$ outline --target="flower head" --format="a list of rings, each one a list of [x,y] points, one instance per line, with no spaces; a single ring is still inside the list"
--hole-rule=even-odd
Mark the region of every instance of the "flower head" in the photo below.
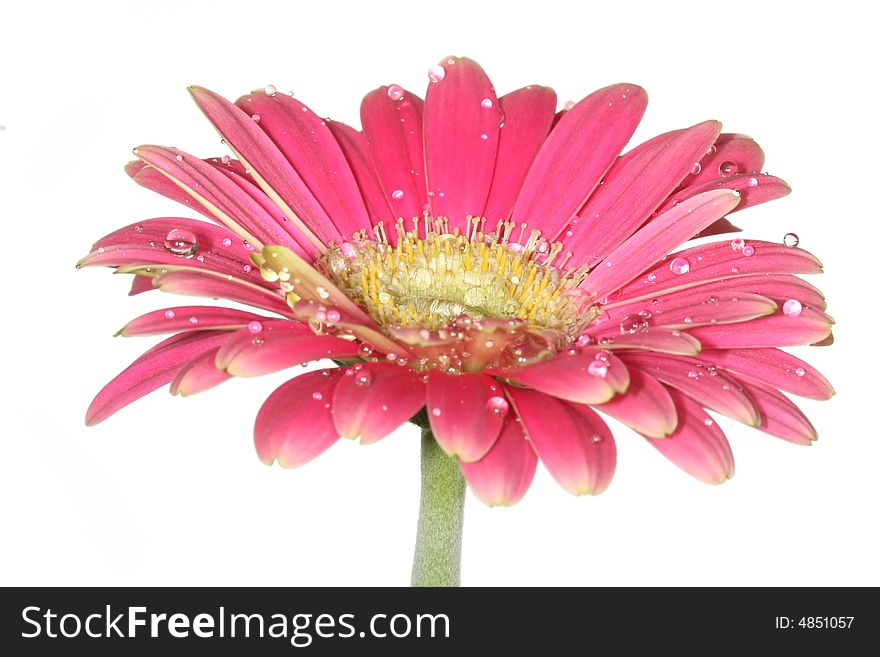
[[[152,289],[226,299],[254,307],[254,312],[211,306],[168,307],[134,319],[120,332],[124,335],[173,335],[144,354],[99,393],[86,417],[93,424],[163,384],[180,394],[198,393],[235,376],[258,376],[322,358],[336,365],[294,377],[269,396],[256,418],[255,443],[262,461],[297,467],[318,455],[342,436],[375,443],[422,410],[441,448],[457,459],[474,493],[487,504],[513,504],[527,491],[539,459],[566,490],[578,494],[602,492],[615,469],[615,444],[601,413],[626,423],[678,466],[705,482],[720,483],[734,474],[731,449],[709,410],[797,444],[808,444],[817,437],[811,424],[782,391],[822,400],[834,392],[820,373],[779,347],[829,343],[831,322],[821,292],[795,275],[821,272],[821,264],[788,235],[783,243],[738,239],[682,246],[693,237],[736,231],[725,216],[790,192],[783,180],[761,173],[764,153],[749,137],[723,133],[715,120],[668,132],[622,153],[646,108],[646,92],[632,84],[611,85],[559,110],[553,90],[534,84],[499,97],[482,69],[470,59],[449,57],[430,70],[426,100],[394,84],[367,94],[361,106],[362,132],[319,116],[296,99],[267,86],[230,103],[211,91],[193,86],[191,93],[233,154],[205,160],[173,148],[141,145],[127,171],[136,182],[201,212],[214,223],[181,217],[148,219],[100,239],[81,264],[110,266],[135,276],[132,294]]]

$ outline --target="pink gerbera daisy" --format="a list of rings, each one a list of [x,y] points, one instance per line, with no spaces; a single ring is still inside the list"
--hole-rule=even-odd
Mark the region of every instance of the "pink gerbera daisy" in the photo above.
[[[608,86],[559,111],[553,90],[534,84],[499,97],[482,69],[470,59],[450,57],[431,69],[425,99],[394,84],[369,92],[361,106],[362,132],[320,116],[296,99],[267,86],[232,103],[201,87],[189,91],[234,154],[205,160],[174,148],[140,145],[126,171],[136,182],[201,212],[214,223],[179,217],[146,219],[101,238],[80,265],[105,265],[135,275],[132,295],[152,289],[223,299],[253,306],[256,312],[212,306],[167,307],[136,318],[122,329],[122,335],[172,335],[145,353],[103,389],[87,411],[91,425],[162,385],[187,396],[238,376],[259,376],[318,359],[333,359],[328,368],[296,376],[272,393],[257,415],[254,438],[260,460],[293,468],[313,459],[342,436],[372,444],[411,419],[423,428],[423,499],[414,583],[456,583],[464,479],[486,505],[514,504],[527,492],[539,459],[564,490],[593,495],[607,488],[615,468],[615,442],[600,413],[631,427],[677,466],[706,483],[723,483],[735,470],[730,446],[707,409],[796,444],[811,444],[817,432],[783,392],[826,400],[833,389],[816,370],[779,347],[829,343],[831,322],[821,292],[795,275],[821,272],[821,264],[788,234],[783,243],[736,239],[679,248],[694,236],[736,231],[725,216],[790,192],[783,180],[761,173],[764,155],[754,140],[722,132],[716,120],[662,134],[622,154],[646,107],[646,92],[632,83]]]

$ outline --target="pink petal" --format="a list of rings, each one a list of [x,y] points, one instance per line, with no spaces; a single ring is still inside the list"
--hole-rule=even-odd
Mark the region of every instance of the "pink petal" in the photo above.
[[[698,238],[731,233],[742,232],[742,229],[734,225],[727,218],[722,218],[711,225],[696,235],[693,239],[700,239]]]
[[[566,490],[575,495],[598,494],[607,488],[612,478],[616,463],[616,447],[611,433],[599,416],[587,406],[579,404],[571,404],[538,392],[512,387],[506,387],[507,394],[512,400],[526,434],[539,457],[555,480]]]
[[[354,177],[338,143],[324,121],[298,100],[286,94],[268,94],[263,90],[256,90],[236,101],[236,105],[252,116],[257,114],[260,118],[258,125],[271,139],[293,167],[344,238],[350,237],[357,231],[371,225]]]
[[[333,337],[315,335],[309,328],[297,323],[284,320],[263,321],[261,329],[257,334],[246,328],[233,334],[217,355],[217,367],[236,377],[260,376],[310,361],[326,358],[346,358],[358,355],[358,345],[353,342]]]
[[[677,421],[675,405],[666,388],[655,379],[641,370],[634,368],[630,371],[631,384],[625,394],[616,396],[608,402],[594,406],[598,410],[603,412],[641,433],[656,438],[661,438],[672,433],[677,425]]]
[[[500,120],[503,124],[499,132],[498,151],[491,186],[483,215],[492,226],[497,220],[508,219],[515,200],[527,172],[543,142],[549,133],[555,112],[556,95],[552,88],[532,85],[504,95],[498,100],[501,112]]]
[[[180,369],[192,359],[219,346],[229,338],[229,333],[222,331],[204,331],[175,335],[165,340],[143,354],[105,386],[93,400],[86,414],[86,425],[93,425],[103,421],[122,408],[171,381]]]
[[[131,288],[129,292],[129,296],[134,296],[154,289],[151,277],[135,275],[133,278]]]
[[[505,422],[496,442],[486,455],[478,461],[460,464],[463,475],[477,498],[489,506],[511,506],[520,500],[529,488],[536,470],[537,456],[525,436],[521,427],[521,422],[509,417]]]
[[[809,445],[817,439],[817,432],[801,410],[784,395],[775,389],[759,383],[750,383],[740,382],[760,414],[760,423],[755,427],[764,432],[792,443],[803,445]]]
[[[237,185],[211,165],[194,156],[174,148],[148,145],[141,145],[134,150],[136,155],[178,184],[199,203],[206,207],[221,223],[257,248],[265,244],[290,245],[296,243],[264,208]]]
[[[189,89],[196,103],[233,150],[240,161],[249,169],[254,180],[283,211],[290,221],[309,241],[320,252],[324,250],[325,244],[331,241],[340,241],[341,235],[297,173],[270,139],[258,126],[250,116],[222,97],[204,88],[194,86]]]
[[[826,314],[806,307],[799,316],[786,316],[781,311],[773,315],[752,320],[745,324],[709,325],[695,328],[689,332],[706,348],[721,349],[744,348],[759,348],[804,345],[823,340],[830,334],[832,321]]]
[[[340,435],[347,438],[361,438],[362,444],[376,442],[413,417],[425,404],[425,387],[418,375],[408,368],[388,363],[368,363],[347,368],[344,376],[340,378],[333,395],[332,402],[333,415],[336,428]]]
[[[620,354],[629,367],[641,369],[666,385],[677,389],[703,406],[751,426],[757,426],[760,420],[759,413],[748,396],[740,388],[735,380],[718,371],[714,372],[695,359],[684,357],[634,351]]]
[[[373,167],[363,134],[347,125],[334,121],[327,121],[328,125],[344,154],[355,178],[372,224],[387,222],[389,226],[393,224],[395,218],[392,213],[376,173]],[[388,236],[396,240],[396,233],[392,230]]]
[[[138,336],[155,335],[200,329],[231,329],[236,330],[248,325],[249,322],[269,319],[259,315],[230,308],[208,306],[183,306],[152,311],[140,316],[127,324],[116,334],[124,336]]]
[[[746,208],[783,197],[790,193],[791,189],[786,182],[774,176],[763,174],[741,174],[735,176],[714,180],[701,184],[689,186],[673,194],[671,198],[661,206],[658,212],[665,212],[678,203],[703,193],[720,189],[727,189],[736,191],[741,194],[741,203],[732,211],[740,211]]]
[[[480,216],[484,210],[494,171],[499,138],[499,114],[497,97],[490,81],[480,66],[471,59],[450,57],[441,62],[446,74],[440,82],[429,84],[425,102],[424,131],[426,174],[432,212],[435,217],[448,216],[450,229],[466,227],[465,217]]]
[[[764,154],[760,146],[749,136],[738,134],[724,133],[719,136],[714,145],[715,150],[704,157],[695,159],[701,164],[698,173],[689,175],[683,180],[682,188],[701,184],[723,178],[727,178],[737,174],[754,174],[760,172],[764,162]],[[722,165],[735,164],[734,170],[727,167],[722,171]]]
[[[495,442],[504,420],[507,403],[500,388],[491,377],[481,373],[467,373],[459,375],[449,375],[433,369],[428,375],[426,394],[427,411],[431,429],[437,441],[446,453],[465,462],[472,462],[483,458]]]
[[[125,166],[125,170],[132,180],[143,187],[184,205],[202,214],[213,221],[217,221],[217,217],[207,208],[198,202],[182,188],[165,175],[142,160],[135,160],[130,162]]]
[[[231,378],[227,373],[218,369],[215,363],[217,353],[221,347],[216,347],[191,360],[181,368],[171,383],[170,392],[175,395],[188,396],[207,390],[216,386]]]
[[[678,417],[678,427],[671,435],[661,439],[645,436],[649,443],[673,463],[689,474],[706,483],[719,484],[731,478],[735,470],[733,455],[729,445],[722,431],[701,406],[684,395],[670,388],[669,393],[676,403]]]
[[[368,94],[362,101],[360,113],[366,145],[386,200],[394,218],[402,217],[406,220],[421,216],[428,200],[425,179],[425,160],[422,136],[422,120],[423,102],[417,95],[405,90],[397,101],[389,96],[388,87],[383,86]]]
[[[659,353],[687,355],[696,355],[700,350],[700,342],[691,335],[678,330],[659,327],[653,327],[645,332],[599,337],[600,346],[609,350],[646,350]]]
[[[760,295],[743,292],[706,292],[702,285],[668,295],[660,296],[650,301],[645,300],[623,305],[619,305],[608,311],[609,334],[616,334],[617,325],[628,316],[636,315],[640,312],[647,316],[652,327],[659,326],[674,329],[690,328],[706,324],[726,324],[745,321],[774,313],[777,309],[777,304],[772,300]]]
[[[739,196],[731,191],[723,190],[699,195],[674,207],[651,222],[617,248],[587,276],[582,285],[593,297],[600,298],[624,286],[660,259],[673,248],[681,244],[701,230],[726,214],[739,202]]]
[[[511,215],[516,222],[527,222],[533,228],[540,228],[547,239],[554,239],[591,194],[632,135],[644,112],[648,95],[639,87],[626,83],[604,88],[584,98],[563,116],[543,144],[526,176]]]
[[[800,396],[821,400],[829,399],[834,393],[833,387],[817,370],[804,361],[778,349],[769,348],[761,349],[739,349],[704,350],[699,357],[704,360],[735,374],[739,378],[769,385]]]
[[[171,217],[150,219],[124,227],[102,238],[95,243],[90,253],[78,263],[78,267],[91,266],[123,267],[137,265],[173,266],[207,270],[246,279],[253,284],[265,287],[270,287],[250,264],[250,252],[241,240],[226,229],[198,220]],[[165,246],[166,237],[174,230],[189,231],[196,238],[197,250],[189,256],[175,254]]]
[[[653,147],[645,149],[635,156],[620,159],[609,171],[602,186],[595,192],[579,213],[578,227],[572,240],[566,240],[566,247],[574,253],[570,265],[575,267],[585,264],[592,267],[615,249],[636,231],[679,184],[714,141],[721,126],[717,121],[707,121],[688,129],[675,132]]]
[[[552,396],[583,404],[598,404],[610,401],[616,392],[606,379],[607,374],[615,365],[608,366],[603,370],[605,375],[591,374],[590,366],[596,361],[592,354],[564,354],[505,374],[511,380]]]
[[[338,368],[309,372],[287,382],[274,391],[263,404],[256,418],[254,430],[254,441],[258,456],[263,463],[270,465],[277,459],[282,467],[291,468],[303,465],[328,449],[339,437],[335,428],[330,400],[333,396],[334,388],[342,375],[342,370]]]
[[[797,274],[820,273],[822,269],[821,262],[803,249],[785,247],[781,244],[751,240],[747,241],[754,249],[753,256],[744,256],[741,250],[736,252],[728,241],[715,242],[682,250],[672,254],[621,288],[615,295],[615,301],[652,298],[662,293],[684,289],[700,284],[754,274]],[[686,260],[688,265],[688,273],[676,274],[671,266],[677,257]]]
[[[223,276],[207,270],[185,269],[169,270],[154,277],[154,285],[163,291],[177,294],[226,299],[285,315],[290,315],[290,308],[280,296],[245,280]],[[148,268],[141,268],[133,271],[140,273]],[[124,268],[119,270],[126,272]]]

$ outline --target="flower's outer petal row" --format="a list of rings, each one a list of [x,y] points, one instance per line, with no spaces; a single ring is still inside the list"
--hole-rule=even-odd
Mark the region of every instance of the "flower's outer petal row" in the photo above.
[[[719,189],[727,189],[738,192],[741,196],[741,202],[732,212],[736,212],[765,202],[786,196],[791,192],[790,186],[781,179],[767,174],[738,174],[733,176],[714,180],[701,184],[689,186],[675,193],[659,208],[658,213],[662,213],[681,202],[700,194]]]
[[[672,329],[683,329],[708,324],[726,324],[742,322],[772,314],[777,310],[777,303],[771,299],[760,295],[746,292],[707,292],[700,285],[674,294],[617,306],[606,311],[608,315],[605,321],[597,325],[598,330],[590,333],[594,335],[614,335],[625,330],[626,317],[640,314],[647,317],[651,327],[664,327]]]
[[[125,171],[133,181],[145,188],[177,202],[200,213],[212,221],[218,222],[217,218],[207,207],[195,201],[193,197],[168,177],[142,160],[132,160],[125,167]]]
[[[746,382],[731,376],[751,399],[760,415],[760,422],[755,428],[768,434],[799,445],[809,445],[818,438],[817,432],[801,410],[784,395],[774,388],[757,382]]]
[[[449,375],[437,370],[433,370],[428,373],[426,392],[427,413],[432,431],[438,443],[446,453],[465,462],[477,461],[484,457],[495,442],[504,420],[505,413],[499,411],[498,399],[503,400],[503,393],[499,385],[490,377],[482,373],[466,373],[459,375]]]
[[[181,306],[152,311],[142,315],[127,323],[117,334],[126,337],[155,335],[194,330],[214,329],[237,330],[246,326],[251,322],[271,319],[260,315],[230,308],[210,306]]]
[[[353,342],[333,337],[316,335],[306,326],[285,320],[263,321],[260,332],[254,333],[248,328],[237,331],[222,347],[217,356],[216,366],[232,376],[247,377],[264,375],[314,360],[326,358],[347,358],[357,356],[359,346]]]
[[[756,174],[760,172],[764,163],[764,154],[762,149],[752,138],[745,135],[730,133],[721,133],[714,144],[715,148],[699,161],[700,166],[695,168],[698,172],[689,174],[682,182],[681,190],[690,186],[699,185],[722,178],[727,178],[737,174]],[[732,162],[733,168],[729,166]]]
[[[196,103],[222,136],[255,181],[318,252],[322,252],[330,241],[340,242],[342,236],[298,174],[271,140],[258,126],[252,118],[232,103],[213,92],[201,87],[193,86],[188,89]]]
[[[599,494],[610,484],[616,465],[616,448],[612,434],[600,417],[586,405],[565,402],[536,391],[507,386],[505,391],[513,403],[527,436],[542,462],[553,477],[565,490],[576,495]]]
[[[148,276],[134,275],[128,296],[135,296],[142,293],[156,289],[153,285],[153,279]]]
[[[566,246],[573,254],[571,266],[587,265],[593,267],[637,231],[678,185],[712,144],[721,128],[717,121],[708,121],[687,129],[674,132],[651,148],[645,148],[634,156],[619,159],[609,171],[604,182],[590,198],[579,213],[578,223],[571,240],[566,240]]]
[[[466,228],[466,216],[480,216],[484,210],[494,172],[499,139],[499,117],[498,100],[489,78],[477,63],[467,58],[448,57],[440,65],[446,70],[442,80],[430,84],[426,93],[424,121],[424,137],[426,174],[431,210],[435,217],[448,216],[450,230]]]
[[[347,368],[345,374],[337,383],[332,400],[334,422],[340,436],[352,439],[360,437],[362,445],[372,443],[383,438],[415,415],[425,405],[425,387],[420,377],[411,369],[388,363],[367,363]]]
[[[200,331],[192,333],[178,334],[163,341],[143,354],[105,386],[97,395],[88,408],[86,415],[86,425],[93,425],[103,421],[122,408],[173,380],[179,370],[192,359],[216,348],[228,339],[229,333],[225,331]]]
[[[786,300],[795,299],[808,306],[824,311],[826,307],[825,298],[819,289],[794,275],[788,274],[753,274],[732,277],[681,288],[665,287],[659,290],[653,295],[643,295],[635,300],[617,299],[603,306],[603,310],[610,314],[625,306],[633,310],[643,308],[650,311],[652,307],[663,308],[667,305],[679,305],[678,296],[708,299],[714,297],[720,300],[726,295],[751,294],[759,295],[773,300],[778,305],[783,305]],[[652,286],[645,286],[649,291]]]
[[[340,367],[305,373],[283,384],[270,395],[263,404],[256,418],[254,429],[254,441],[258,456],[263,463],[270,465],[277,459],[282,467],[291,468],[301,466],[321,454],[339,439],[333,417],[332,400],[335,386],[344,374]]]
[[[595,189],[633,133],[643,114],[647,103],[647,95],[641,87],[629,84],[617,84],[597,91],[583,99],[563,115],[540,149],[525,178],[511,214],[512,219],[518,222],[528,222],[531,228],[541,229],[547,239],[555,239]]]
[[[269,137],[292,166],[344,238],[350,237],[357,231],[371,224],[350,168],[335,138],[323,119],[298,100],[286,94],[270,93],[260,89],[238,99],[235,104],[252,117],[259,117],[255,121]]]
[[[742,232],[742,229],[731,223],[726,217],[717,221],[696,235],[693,239],[698,239],[698,238],[724,234]]]
[[[661,440],[645,435],[644,437],[669,460],[684,471],[701,481],[711,484],[721,484],[733,476],[735,469],[733,454],[723,432],[700,405],[674,389],[667,390],[675,403],[677,409],[678,425],[674,432]]]
[[[491,186],[483,215],[491,228],[499,220],[505,220],[509,218],[515,200],[524,179],[537,153],[551,129],[556,105],[556,94],[550,87],[531,85],[499,97],[500,114],[499,118],[500,124],[498,150]]]
[[[760,348],[795,346],[819,342],[827,338],[831,331],[833,321],[827,314],[805,307],[799,316],[787,316],[780,310],[775,314],[751,320],[746,324],[705,325],[688,331],[706,348],[719,349]]]
[[[790,354],[775,348],[751,349],[740,348],[734,349],[705,350],[699,355],[701,359],[734,374],[739,378],[748,381],[766,384],[803,397],[820,400],[829,399],[834,393],[834,389],[824,376],[806,362]]]
[[[217,368],[215,361],[220,347],[216,347],[191,360],[181,368],[171,383],[170,392],[175,395],[188,396],[210,389],[232,378],[229,374]]]
[[[636,431],[653,438],[662,438],[672,433],[677,427],[677,418],[675,405],[665,386],[643,371],[633,367],[629,372],[631,382],[626,394],[616,396],[606,403],[595,405],[596,409],[620,421]]]
[[[190,154],[175,148],[152,145],[141,145],[133,150],[136,155],[180,186],[200,204],[204,206],[216,217],[217,221],[256,248],[260,248],[264,244],[280,244],[291,247],[296,243],[265,209],[238,185],[210,164]]]
[[[369,216],[371,226],[382,222],[392,225],[395,219],[373,166],[363,134],[348,125],[330,120],[327,124],[343,152],[355,178]],[[396,245],[396,232],[392,230],[387,232],[390,240]]]
[[[482,459],[474,462],[460,464],[462,472],[469,486],[478,499],[488,506],[510,506],[518,502],[525,494],[533,480],[537,464],[537,456],[523,432],[520,418],[508,417],[505,422],[494,445]]]
[[[720,413],[751,426],[757,426],[760,422],[760,415],[750,397],[742,391],[736,380],[719,371],[711,371],[698,361],[692,358],[639,351],[633,351],[620,354],[628,367],[641,369],[666,385],[677,389],[704,407]]]
[[[659,327],[654,327],[645,332],[608,336],[598,336],[599,343],[606,350],[645,350],[659,353],[685,355],[696,355],[701,349],[700,342],[688,333],[674,329]]]
[[[728,242],[722,241],[689,248],[673,253],[618,290],[614,296],[614,301],[653,298],[659,294],[679,290],[706,283],[756,274],[802,274],[821,273],[822,265],[813,255],[799,248],[791,248],[775,243],[750,240],[746,243],[754,248],[753,256],[745,256],[741,251],[735,251]],[[674,266],[686,260],[688,269],[686,273],[675,273],[683,270]]]
[[[134,265],[153,266],[157,269],[167,266],[185,266],[189,268],[210,270],[219,274],[230,275],[245,279],[254,284],[269,288],[254,267],[250,266],[250,252],[241,240],[224,228],[199,220],[175,217],[164,217],[145,220],[125,227],[107,235],[96,242],[90,253],[78,263],[78,267],[87,266],[125,267]],[[191,257],[173,254],[164,244],[167,236],[172,230],[185,230],[191,232],[197,241],[197,249]]]
[[[609,365],[603,368],[604,375],[592,374],[590,368],[595,359],[592,354],[580,353],[575,355],[567,354],[558,354],[555,358],[539,362],[507,373],[506,377],[515,382],[561,399],[584,404],[600,404],[610,401],[616,392],[606,377],[616,365]]]
[[[360,112],[364,139],[385,198],[394,218],[409,220],[415,217],[421,217],[428,200],[425,178],[425,158],[423,142],[423,116],[424,102],[415,94],[401,89],[399,99],[393,92],[389,95],[389,87],[383,85],[363,98]]]
[[[601,298],[627,284],[659,260],[673,248],[685,242],[698,232],[726,214],[739,203],[739,194],[727,190],[720,190],[696,196],[672,208],[640,230],[609,254],[597,267],[588,274],[582,285],[594,298]]]

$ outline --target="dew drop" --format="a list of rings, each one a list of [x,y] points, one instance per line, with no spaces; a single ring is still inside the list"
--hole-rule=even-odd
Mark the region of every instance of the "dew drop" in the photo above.
[[[758,186],[758,182],[757,178],[753,177],[749,177],[747,180],[748,187],[753,188]]]
[[[431,414],[435,417],[438,417],[442,415],[442,410],[436,407],[431,410]]]
[[[799,238],[797,234],[789,232],[784,235],[783,239],[783,243],[786,247],[793,248],[798,246],[799,242]]]
[[[164,240],[164,245],[167,250],[176,255],[187,257],[191,256],[198,250],[198,239],[194,233],[186,229],[179,229],[175,228],[168,232]]]
[[[585,347],[591,343],[591,337],[586,334],[582,334],[577,337],[576,342],[576,347]]]
[[[369,386],[372,382],[372,374],[367,370],[363,369],[354,373],[354,381],[356,385],[360,386],[365,387]]]
[[[164,314],[165,318],[169,319],[173,319],[175,316],[175,311],[170,309],[166,310]]]
[[[261,117],[260,115],[255,113],[251,115],[252,120],[256,123],[259,123],[261,119]]]
[[[388,85],[387,94],[390,99],[394,101],[398,101],[402,99],[404,95],[404,91],[402,87],[396,84]]]
[[[565,102],[563,106],[564,110],[570,110],[575,106],[575,102],[570,100]]]
[[[231,246],[232,242],[230,238],[224,238],[222,241],[222,245],[225,247],[227,247]]]
[[[588,373],[593,376],[603,378],[607,375],[608,369],[608,365],[603,361],[598,359],[591,362],[588,367]]]
[[[801,377],[805,376],[806,372],[804,368],[798,367],[794,372],[796,376]]]
[[[485,109],[490,109],[493,107],[493,103],[491,99],[488,98],[484,98],[481,102],[481,107]]]
[[[313,392],[312,394],[312,398],[317,401],[319,401],[323,399],[323,394],[320,392]]]
[[[700,163],[699,162],[695,162],[690,172],[692,175],[696,175],[700,173],[702,169],[702,167]]]
[[[341,313],[337,310],[329,310],[326,314],[327,321],[330,323],[335,323],[339,322],[341,318]]]
[[[647,331],[648,327],[648,320],[638,314],[629,314],[622,319],[619,326],[620,332],[622,335],[639,333]]]
[[[256,334],[261,332],[263,330],[263,326],[261,322],[255,320],[250,322],[249,322],[247,327],[249,332],[252,334]]]
[[[360,355],[365,357],[371,355],[373,351],[373,347],[366,343],[362,343],[359,348]]]
[[[714,420],[710,418],[706,418],[705,420],[704,418],[704,425],[708,427],[710,427],[714,425]]]
[[[590,440],[592,444],[596,445],[600,444],[603,440],[602,436],[598,434],[593,434]]]
[[[488,135],[485,133],[481,133],[480,136],[481,140],[488,140]]]
[[[686,258],[680,257],[676,257],[670,262],[669,267],[670,271],[674,274],[678,275],[682,275],[688,273],[690,269],[690,262]]]
[[[508,402],[502,396],[491,396],[486,403],[486,409],[491,413],[497,416],[501,416],[507,413],[509,406]]]
[[[252,265],[248,264],[247,264],[243,266],[243,269],[244,273],[250,273],[253,269]]]
[[[229,155],[224,154],[221,158],[221,162],[226,165],[230,164],[231,158]]]
[[[428,68],[428,76],[431,83],[438,83],[445,78],[446,72],[444,68],[440,65],[436,65]]]
[[[723,161],[719,166],[719,174],[723,177],[729,177],[735,175],[738,171],[738,167],[735,162],[729,161]]]
[[[745,245],[745,240],[737,238],[730,242],[731,249],[736,252],[741,251]]]
[[[263,345],[264,343],[264,339],[259,337],[256,337],[251,340],[252,345],[253,345],[258,347]]]
[[[403,199],[405,195],[402,189],[395,189],[391,194],[392,199],[399,201]]]
[[[324,288],[318,285],[315,289],[316,292],[321,299],[327,299],[330,297],[330,293]]]
[[[783,303],[783,311],[784,315],[792,317],[796,317],[801,314],[803,309],[802,304],[797,300],[793,299],[789,299]]]
[[[696,370],[690,370],[687,372],[687,376],[692,379],[697,379],[700,377],[700,373]]]
[[[747,245],[743,246],[742,251],[743,256],[749,257],[755,254],[755,250],[754,246],[750,245]]]
[[[277,88],[273,85],[269,84],[271,85],[267,85],[264,89],[265,94],[269,96],[275,96],[277,92]]]
[[[187,319],[189,323],[194,325],[198,323],[199,319],[195,316],[191,316]]]
[[[179,162],[183,161],[183,156],[179,154],[178,153],[175,157],[175,159]]]

